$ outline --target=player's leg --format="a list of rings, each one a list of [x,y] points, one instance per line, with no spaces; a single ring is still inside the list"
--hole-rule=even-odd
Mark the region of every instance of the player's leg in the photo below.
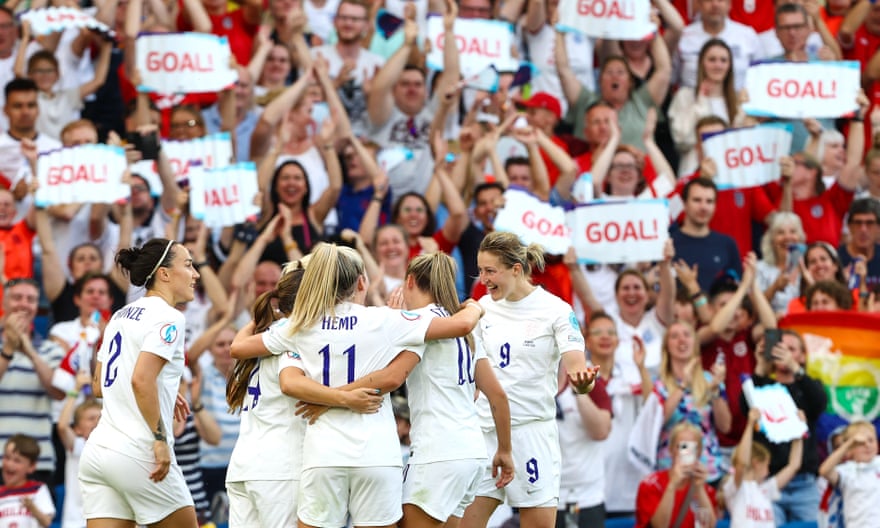
[[[175,511],[160,521],[147,525],[151,528],[198,528],[198,522],[194,506],[186,506]]]

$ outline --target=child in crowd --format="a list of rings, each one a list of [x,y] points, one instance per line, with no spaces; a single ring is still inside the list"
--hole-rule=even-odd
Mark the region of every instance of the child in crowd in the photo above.
[[[89,374],[81,373],[76,376],[76,390],[68,393],[59,416],[57,427],[58,433],[66,452],[65,467],[65,497],[62,514],[62,528],[72,528],[85,526],[85,519],[82,506],[82,496],[78,476],[80,455],[87,439],[92,431],[97,425],[101,415],[102,404],[94,399],[88,399],[77,406],[78,398],[84,387],[90,384],[91,380]]]
[[[839,488],[843,496],[844,525],[854,527],[873,526],[880,515],[880,459],[877,448],[877,434],[874,425],[866,421],[856,421],[847,426],[844,442],[836,448],[819,468],[820,475],[827,479],[830,485]],[[845,457],[849,459],[845,462],[841,463]]]
[[[770,462],[770,453],[764,446],[753,442],[753,432],[760,419],[760,410],[753,408],[749,411],[747,423],[740,442],[733,452],[734,470],[723,486],[725,501],[731,517],[730,528],[776,528],[772,503],[780,498],[780,489],[784,488],[799,470],[802,458],[803,440],[798,438],[792,442],[788,463],[772,477],[768,478]]]
[[[2,474],[4,485],[0,486],[0,526],[22,528],[45,528],[50,525],[55,514],[55,509],[49,489],[44,483],[28,480],[28,475],[35,471],[40,449],[36,439],[22,434],[16,434],[9,438],[4,448],[4,454],[2,462]]]

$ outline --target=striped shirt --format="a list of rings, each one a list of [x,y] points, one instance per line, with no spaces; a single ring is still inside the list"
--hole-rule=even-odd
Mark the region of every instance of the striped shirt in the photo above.
[[[41,383],[31,360],[21,351],[16,351],[12,360],[8,362],[7,370],[0,380],[0,445],[4,445],[13,434],[21,433],[33,437],[39,443],[40,453],[36,467],[38,471],[55,471],[55,454],[51,439],[53,423],[51,417],[51,399]],[[55,342],[33,335],[33,346],[42,360],[47,363],[50,369],[55,369],[60,363],[65,354],[64,349]]]
[[[205,412],[209,412],[216,421],[222,433],[221,442],[215,446],[202,441],[200,446],[201,454],[201,467],[206,468],[224,468],[228,466],[240,429],[240,413],[231,414],[226,400],[226,378],[212,363],[203,369],[201,401],[205,408]]]
[[[174,447],[175,458],[183,474],[193,499],[196,511],[200,513],[208,512],[210,505],[204,487],[200,463],[200,451],[199,446],[200,438],[194,424],[194,417],[191,413],[187,418],[184,429],[180,436],[175,436]]]

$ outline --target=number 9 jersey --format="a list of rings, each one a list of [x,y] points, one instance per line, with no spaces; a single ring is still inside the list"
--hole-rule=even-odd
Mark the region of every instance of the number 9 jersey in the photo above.
[[[488,294],[479,301],[486,311],[475,331],[492,363],[495,375],[507,394],[509,400],[512,427],[538,421],[554,421],[556,414],[555,397],[558,390],[557,372],[562,352],[584,351],[585,343],[576,316],[569,305],[539,286],[523,299],[516,301],[500,300],[494,302]],[[477,403],[483,431],[495,429],[487,398],[481,393]]]
[[[185,319],[183,313],[171,307],[159,296],[151,296],[141,298],[117,311],[108,322],[100,349],[97,354],[97,361],[102,363],[101,380],[103,407],[102,414],[98,425],[88,438],[90,442],[138,459],[154,461],[152,447],[154,438],[137,405],[131,383],[135,365],[141,353],[152,353],[166,360],[157,380],[161,421],[169,443],[173,446],[173,412],[185,363],[184,346]]]

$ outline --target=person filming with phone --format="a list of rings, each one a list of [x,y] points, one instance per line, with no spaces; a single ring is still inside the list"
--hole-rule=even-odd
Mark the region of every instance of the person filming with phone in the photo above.
[[[636,503],[636,528],[714,528],[716,521],[716,490],[706,482],[708,470],[699,459],[702,448],[703,435],[699,427],[689,422],[682,422],[675,426],[671,433],[670,450],[673,463],[669,469],[658,471],[643,479],[639,485]]]
[[[802,459],[799,470],[789,483],[781,489],[781,497],[773,503],[776,526],[795,521],[816,522],[819,505],[819,494],[816,485],[816,477],[819,466],[819,458],[816,441],[818,419],[827,405],[827,397],[821,382],[808,376],[805,371],[806,349],[804,341],[796,331],[768,329],[756,349],[756,365],[752,380],[756,387],[778,383],[782,384],[789,392],[796,406],[805,415],[809,433],[803,441]],[[766,447],[770,453],[769,475],[774,476],[788,464],[792,442],[772,444],[762,432],[756,432],[753,441]],[[748,415],[749,407],[743,395],[740,400],[743,411]]]

